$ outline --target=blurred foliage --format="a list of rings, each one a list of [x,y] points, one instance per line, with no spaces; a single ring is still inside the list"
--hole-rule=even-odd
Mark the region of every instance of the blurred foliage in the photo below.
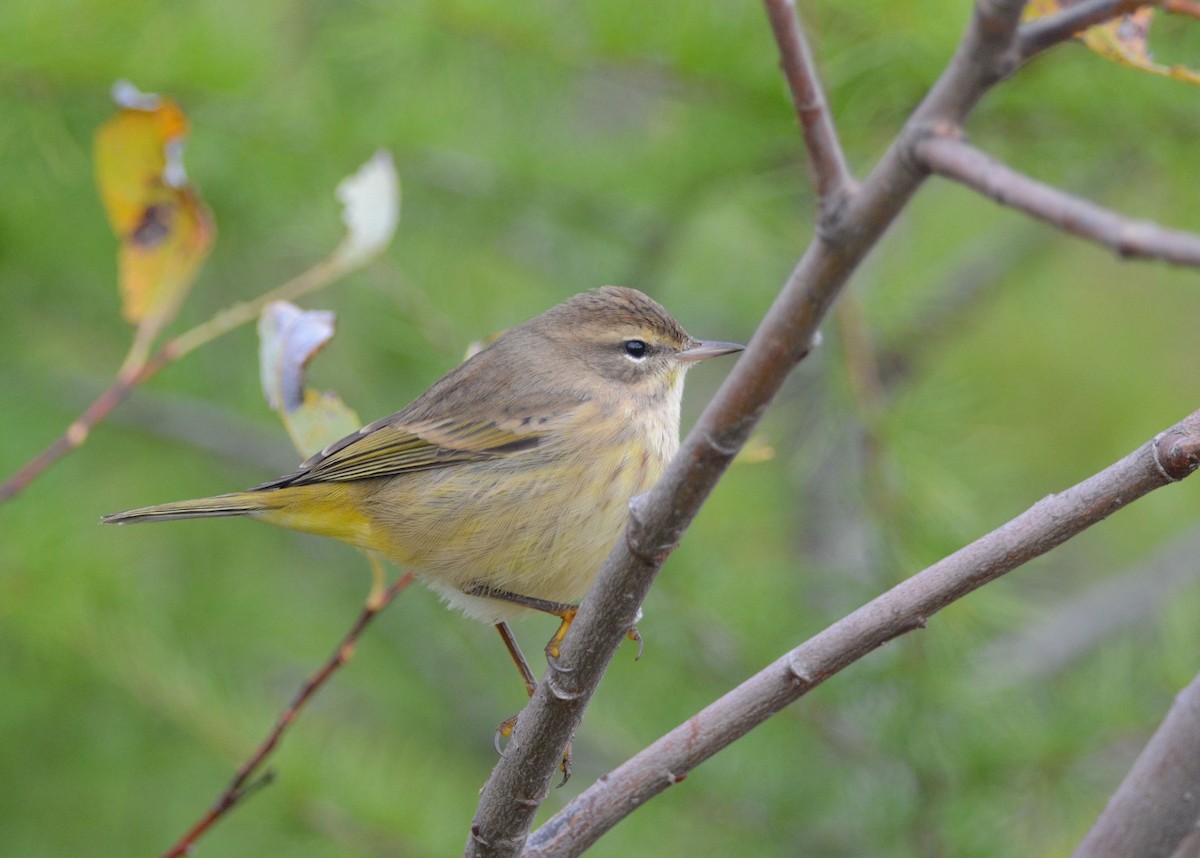
[[[516,323],[577,291],[611,281],[650,291],[699,336],[747,339],[809,237],[812,201],[801,147],[764,16],[758,5],[700,2],[671,10],[641,2],[200,2],[6,0],[0,9],[0,274],[8,310],[0,318],[0,473],[8,475],[58,433],[119,364],[129,335],[119,315],[114,244],[92,181],[91,140],[118,77],[179,99],[193,121],[186,166],[216,215],[220,237],[175,330],[283,281],[323,255],[341,236],[334,185],[381,145],[392,149],[405,184],[405,219],[387,257],[311,302],[338,312],[340,333],[312,368],[315,386],[334,389],[367,420],[396,410],[456,362],[469,342]],[[876,408],[855,397],[838,317],[763,423],[776,460],[733,469],[667,566],[645,609],[646,658],[620,651],[575,743],[576,774],[543,813],[770,660],[893,583],[1111,462],[1200,405],[1195,328],[1200,302],[1195,273],[1126,262],[934,180],[895,226],[852,285],[876,350],[905,369]],[[255,334],[247,327],[168,369],[0,515],[0,848],[20,856],[154,854],[202,812],[355,615],[369,584],[365,560],[348,547],[236,520],[101,530],[100,513],[249,486],[294,466],[296,455],[258,391]],[[1191,481],[1155,494],[1054,553],[978,593],[837,677],[621,824],[593,850],[599,855],[1029,856],[1062,854],[1081,837],[1177,690],[1198,668],[1200,591],[1196,576],[1153,613],[1047,676],[1005,684],[980,657],[1109,577],[1130,574],[1170,537],[1197,525],[1200,489]],[[372,627],[351,663],[302,718],[274,763],[280,777],[202,842],[203,855],[449,855],[460,850],[479,788],[494,762],[491,731],[524,697],[493,630],[444,611],[433,596],[413,588]],[[1195,89],[1110,65],[1075,45],[1036,60],[987,99],[969,124],[974,141],[1020,169],[1139,216],[1198,231]],[[963,3],[825,2],[802,3],[852,164],[865,173],[949,57],[968,15]],[[1195,58],[1200,38],[1194,24],[1163,19],[1151,35],[1173,59]],[[684,421],[690,423],[725,371],[714,363],[691,374]],[[533,617],[516,630],[535,653],[555,623]],[[971,285],[973,298],[953,314],[939,310]]]

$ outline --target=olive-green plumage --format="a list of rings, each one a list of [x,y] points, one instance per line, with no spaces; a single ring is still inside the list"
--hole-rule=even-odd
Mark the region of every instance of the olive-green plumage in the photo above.
[[[137,509],[103,518],[108,523],[242,515],[283,526],[338,538],[383,555],[411,571],[451,605],[480,620],[498,622],[524,609],[516,605],[463,592],[484,587],[561,604],[581,598],[627,519],[629,499],[652,486],[678,448],[680,402],[686,368],[703,358],[740,350],[740,345],[696,341],[657,303],[636,290],[606,286],[572,298],[502,335],[490,346],[446,375],[407,407],[331,445],[292,473],[244,492]]]

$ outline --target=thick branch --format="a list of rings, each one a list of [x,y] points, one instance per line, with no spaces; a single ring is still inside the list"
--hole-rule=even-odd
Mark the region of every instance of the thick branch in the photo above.
[[[828,212],[853,183],[806,36],[797,15],[794,0],[766,0],[767,13],[781,54],[781,68],[787,80],[810,160],[821,212]]]
[[[804,643],[652,744],[579,795],[530,837],[525,854],[540,856],[574,856],[646,801],[684,778],[692,769],[831,676],[896,637],[924,625],[933,614],[976,589],[1053,548],[1149,492],[1187,476],[1200,465],[1200,414],[1199,410],[1110,467],[1060,494],[1048,496],[1008,523],[893,588]],[[1119,854],[1145,854],[1136,849]]]
[[[1074,853],[1075,858],[1121,858],[1134,855],[1146,858],[1168,858],[1200,821],[1200,678],[1199,674],[1177,697],[1169,712],[1092,828]]]
[[[819,325],[842,286],[922,182],[925,173],[915,167],[910,147],[938,122],[959,125],[984,92],[1002,76],[1004,54],[1010,50],[1023,3],[1018,0],[980,0],[963,39],[946,70],[866,182],[830,217],[804,254],[739,361],[655,488],[633,506],[630,522],[585,599],[565,641],[557,665],[547,671],[533,698],[521,715],[510,743],[484,788],[465,849],[470,856],[518,854],[537,809],[546,796],[562,750],[579,723],[586,706],[660,568],[793,367],[806,354]]]
[[[1123,257],[1138,257],[1163,260],[1177,265],[1200,266],[1200,236],[1189,233],[1165,228],[1151,222],[1133,220],[1049,185],[1034,180],[1004,165],[959,139],[940,135],[926,138],[916,146],[917,157],[933,172],[962,183],[1001,204],[1012,207],[1076,235],[1107,246]]]

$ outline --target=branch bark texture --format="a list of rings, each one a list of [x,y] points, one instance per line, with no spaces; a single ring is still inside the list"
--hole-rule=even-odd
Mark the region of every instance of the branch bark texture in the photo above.
[[[1200,266],[1200,236],[1162,227],[1152,222],[1130,219],[1096,204],[1026,176],[995,160],[961,140],[946,136],[932,136],[921,141],[916,148],[917,156],[933,172],[962,183],[1001,204],[1012,207],[1071,233],[1111,248],[1120,256],[1159,259],[1178,265]]]
[[[954,136],[981,97],[1030,56],[1074,34],[1084,13],[1060,13],[1057,27],[1019,28],[1022,0],[978,0],[965,33],[947,67],[861,187],[850,181],[802,27],[787,0],[765,0],[813,167],[821,207],[818,230],[738,362],[656,486],[632,505],[629,523],[585,599],[560,651],[520,718],[505,753],[483,789],[466,847],[467,856],[510,856],[522,852],[534,814],[546,796],[562,752],[657,573],[794,366],[808,353],[818,328],[842,287],[919,187],[928,172],[917,147],[930,136]],[[922,624],[930,613],[1108,515],[1132,499],[1195,468],[1196,436],[1192,419],[1177,450],[1167,457],[1162,438],[1117,464],[1117,482],[1109,471],[1071,490],[1068,505],[1083,511],[1074,523],[1055,517],[1060,508],[1049,498],[1017,520],[898,587],[888,599],[872,602],[782,659],[736,691],[662,740],[672,752],[631,763],[631,781],[650,786],[629,791],[631,806],[680,779],[690,768],[835,672],[895,636]],[[1125,9],[1122,3],[1088,0],[1087,21],[1102,20]],[[557,841],[572,824],[561,819],[537,842]],[[595,839],[589,835],[552,854],[575,854]],[[1032,519],[1047,516],[1047,531],[1038,531]],[[601,793],[613,783],[612,776],[592,789]],[[1180,461],[1192,457],[1187,467],[1163,464]]]
[[[524,854],[546,858],[578,855],[614,825],[650,798],[682,780],[692,769],[836,673],[896,637],[925,625],[931,615],[985,584],[1057,546],[1149,492],[1186,477],[1200,465],[1200,414],[1199,410],[1110,467],[1063,492],[1046,497],[1009,522],[891,589],[788,653],[599,780],[532,834]],[[1164,792],[1178,796],[1174,781],[1164,786]],[[1191,767],[1200,772],[1200,753]],[[1135,850],[1101,854],[1143,854]],[[1189,744],[1200,743],[1199,728]]]
[[[563,644],[560,658],[550,668],[521,716],[506,751],[484,787],[464,853],[470,856],[518,855],[562,754],[606,668],[662,565],[791,370],[807,354],[816,331],[840,289],[923,181],[925,173],[916,166],[911,147],[937,123],[960,124],[985,91],[1012,66],[1004,60],[1013,43],[1023,2],[1016,0],[980,1],[952,61],[864,184],[834,211],[822,212],[821,226],[735,367],[699,420],[659,483],[633,506],[630,521],[586,598]],[[821,89],[809,65],[794,72],[816,91]],[[793,54],[785,43],[779,48],[786,63]],[[809,110],[811,104],[800,103],[797,111]]]
[[[1144,858],[1166,858],[1173,855],[1185,837],[1194,832],[1200,822],[1200,678],[1199,674],[1177,697],[1169,712],[1096,822],[1074,854],[1074,858],[1123,858],[1134,855]]]

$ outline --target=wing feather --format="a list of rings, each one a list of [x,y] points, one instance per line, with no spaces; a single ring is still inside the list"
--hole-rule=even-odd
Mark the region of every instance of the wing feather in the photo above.
[[[451,418],[412,424],[397,422],[398,414],[371,424],[331,445],[304,463],[296,473],[256,486],[254,491],[324,482],[343,482],[390,476],[517,454],[538,446],[548,433],[544,424],[533,429],[531,421],[459,421]]]

